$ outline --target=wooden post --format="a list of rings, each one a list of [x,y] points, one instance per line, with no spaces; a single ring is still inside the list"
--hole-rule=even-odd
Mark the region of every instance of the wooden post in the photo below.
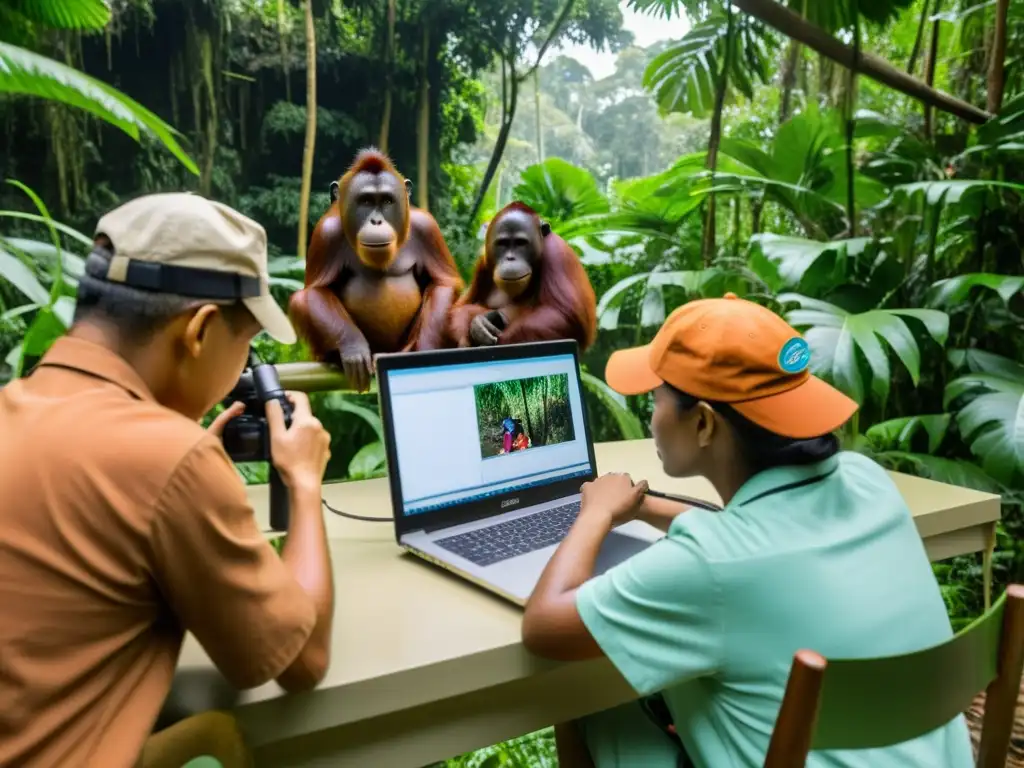
[[[982,124],[991,119],[992,114],[943,92],[928,86],[920,80],[898,69],[876,55],[861,51],[858,62],[852,47],[846,45],[789,9],[771,0],[732,0],[733,4],[789,37],[799,41],[827,58],[924,103],[973,123]]]

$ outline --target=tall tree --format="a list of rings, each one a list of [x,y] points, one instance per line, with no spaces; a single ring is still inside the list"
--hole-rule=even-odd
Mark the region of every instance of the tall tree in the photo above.
[[[475,219],[492,184],[506,148],[518,105],[520,87],[533,75],[551,46],[563,38],[578,42],[589,42],[600,49],[610,43],[615,50],[626,40],[621,30],[622,16],[616,0],[589,0],[585,4],[572,0],[535,0],[530,13],[524,13],[522,2],[500,2],[495,4],[479,33],[497,57],[501,74],[501,115],[497,137],[482,180],[471,207],[471,217]]]
[[[419,99],[419,121],[417,135],[417,175],[418,181],[417,206],[428,211],[429,199],[430,95],[430,27],[424,24],[422,45],[421,80]]]
[[[394,62],[395,29],[396,19],[396,0],[387,0],[387,25],[385,47],[385,75],[384,98],[380,131],[378,141],[378,147],[383,153],[388,153],[389,132],[392,113]]]
[[[299,209],[298,237],[297,254],[299,258],[305,258],[307,245],[309,208],[316,133],[317,96],[316,91],[316,38],[312,4],[313,0],[307,0],[304,4],[306,48],[306,81],[307,85],[306,102],[306,127],[304,147]]]
[[[726,10],[714,7],[702,22],[694,27],[679,41],[654,58],[647,67],[643,80],[644,87],[653,92],[662,113],[689,113],[699,118],[711,116],[711,126],[706,165],[713,179],[717,166],[723,109],[730,95],[735,91],[753,99],[754,82],[768,83],[771,76],[771,54],[777,42],[758,21],[749,16],[737,13],[729,3]],[[708,198],[705,214],[705,227],[702,252],[705,263],[709,263],[714,251],[716,210],[715,196],[713,192]]]
[[[1005,62],[1007,46],[1007,25],[1009,9],[1009,0],[997,0],[993,41],[988,77],[987,110],[994,114],[1001,110],[1005,86]]]
[[[288,45],[288,29],[285,11],[285,0],[277,0],[277,14],[279,45],[281,56],[281,63],[285,87],[286,99],[290,104],[292,100]]]

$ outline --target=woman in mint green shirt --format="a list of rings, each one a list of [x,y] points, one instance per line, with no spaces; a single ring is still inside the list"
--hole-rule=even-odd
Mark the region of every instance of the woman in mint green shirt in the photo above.
[[[649,346],[613,354],[605,375],[610,386],[624,394],[655,393],[652,433],[666,473],[674,477],[704,476],[713,484],[726,507],[716,513],[646,496],[646,482],[611,473],[583,486],[580,516],[547,567],[525,610],[523,641],[535,654],[563,661],[607,656],[639,696],[638,701],[556,728],[561,765],[606,768],[752,768],[762,766],[795,651],[808,647],[828,657],[870,657],[910,652],[948,640],[952,630],[921,539],[903,499],[883,468],[859,454],[840,451],[833,433],[856,412],[856,403],[811,374],[809,345],[777,315],[753,303],[732,296],[692,302],[673,312]],[[907,743],[876,750],[813,752],[807,764],[813,768],[969,768],[973,754],[964,718],[959,716],[943,727]],[[596,578],[591,578],[601,542],[614,526],[639,518],[666,532],[666,536],[642,552]]]

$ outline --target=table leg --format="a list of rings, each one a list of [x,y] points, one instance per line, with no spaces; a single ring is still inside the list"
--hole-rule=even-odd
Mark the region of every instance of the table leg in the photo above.
[[[992,573],[993,557],[996,544],[996,523],[993,522],[988,530],[986,540],[986,546],[983,555],[983,580],[984,602],[984,610],[987,612],[991,606],[991,598],[993,574]]]

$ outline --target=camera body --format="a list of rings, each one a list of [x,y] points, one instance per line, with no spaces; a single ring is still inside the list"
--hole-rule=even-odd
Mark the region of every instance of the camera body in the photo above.
[[[262,462],[271,460],[269,427],[266,417],[265,402],[257,395],[252,368],[247,368],[224,402],[225,408],[236,402],[242,402],[245,407],[244,412],[226,424],[223,433],[223,443],[228,456],[235,462]]]
[[[227,407],[236,402],[243,402],[245,411],[225,425],[222,440],[226,452],[233,462],[270,462],[269,473],[270,497],[270,526],[277,531],[284,531],[288,529],[289,512],[287,488],[272,462],[269,425],[266,416],[266,403],[271,399],[280,401],[286,428],[291,426],[292,406],[281,386],[276,369],[272,364],[261,363],[254,352],[250,352],[249,365],[242,374],[238,382],[223,403]]]

